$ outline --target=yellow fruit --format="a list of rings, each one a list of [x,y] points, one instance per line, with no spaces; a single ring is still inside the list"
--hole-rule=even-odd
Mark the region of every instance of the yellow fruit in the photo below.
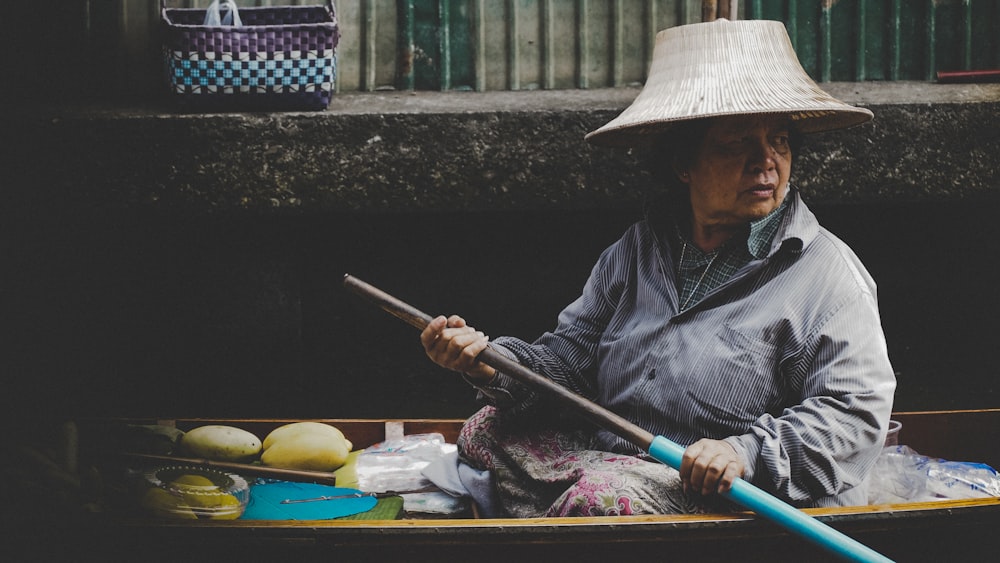
[[[243,511],[239,508],[240,502],[234,496],[227,494],[218,497],[214,506],[217,512],[209,516],[210,519],[217,520],[227,520],[238,519],[241,515]]]
[[[184,474],[170,482],[174,485],[183,485],[205,487],[216,487],[215,483],[210,479],[202,475]]]
[[[157,487],[152,487],[145,492],[140,502],[143,507],[154,512],[159,515],[182,519],[197,519],[196,514],[188,507],[185,499],[180,496],[176,496],[161,488]]]
[[[217,461],[238,462],[244,462],[252,460],[261,452],[262,445],[258,437],[252,433],[236,427],[223,425],[205,425],[193,429],[185,433],[180,440],[180,447],[183,452],[195,456]]]
[[[265,450],[275,442],[304,434],[311,434],[315,433],[333,438],[338,438],[342,440],[346,440],[344,434],[336,427],[326,423],[311,421],[303,421],[286,424],[279,427],[270,432],[264,439],[262,446]]]
[[[329,424],[313,421],[302,421],[283,425],[270,432],[264,439],[261,461],[264,465],[283,468],[322,471],[332,471],[344,465],[353,446],[339,429]]]
[[[201,475],[183,474],[169,483],[173,489],[179,493],[187,506],[194,508],[214,508],[218,503],[218,499],[224,496],[229,496],[221,493],[219,487],[207,477]]]
[[[239,500],[234,496],[224,492],[210,479],[202,475],[184,474],[169,482],[174,492],[180,495],[176,496],[168,491],[163,491],[175,499],[177,504],[183,507],[196,516],[206,516],[211,519],[237,519],[241,513]]]
[[[261,456],[261,462],[266,466],[282,468],[318,471],[334,471],[345,464],[349,453],[347,441],[341,437],[332,436],[327,434],[306,432],[296,435],[287,436],[271,442]]]
[[[234,507],[239,505],[239,501],[232,495],[220,492],[217,488],[206,488],[200,490],[192,488],[187,489],[181,488],[179,490],[183,499],[184,503],[198,514],[211,514],[217,511],[226,509],[228,507]]]

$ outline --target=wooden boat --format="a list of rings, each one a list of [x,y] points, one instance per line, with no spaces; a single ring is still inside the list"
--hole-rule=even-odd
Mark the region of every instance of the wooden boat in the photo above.
[[[736,514],[535,519],[489,519],[466,515],[457,518],[410,514],[394,520],[369,520],[356,517],[313,521],[243,520],[221,521],[160,520],[134,515],[98,514],[90,517],[25,524],[26,531],[16,537],[30,543],[35,553],[105,561],[122,560],[305,561],[449,561],[463,559],[486,561],[621,560],[639,557],[704,561],[835,561],[834,556],[749,512]],[[804,510],[809,514],[896,561],[916,561],[977,559],[999,545],[994,535],[1000,527],[1000,498],[972,499]],[[900,412],[892,417],[902,423],[900,442],[925,455],[956,461],[980,462],[1000,468],[1000,409],[965,411]],[[360,448],[385,440],[387,433],[439,433],[450,443],[456,439],[461,420],[330,420],[325,420],[339,428]],[[261,436],[289,420],[232,420],[180,419],[168,421],[132,421],[143,423],[172,424],[183,431],[203,424],[226,424],[244,428]],[[51,552],[60,546],[71,546],[72,554]]]

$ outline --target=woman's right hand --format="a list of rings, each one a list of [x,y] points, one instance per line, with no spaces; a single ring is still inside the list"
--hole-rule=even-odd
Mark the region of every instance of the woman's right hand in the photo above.
[[[420,334],[421,342],[429,358],[442,367],[467,374],[474,382],[482,384],[488,383],[497,373],[494,369],[476,360],[477,356],[487,347],[489,339],[486,335],[467,325],[463,318],[455,314],[449,317],[439,316],[433,319]]]

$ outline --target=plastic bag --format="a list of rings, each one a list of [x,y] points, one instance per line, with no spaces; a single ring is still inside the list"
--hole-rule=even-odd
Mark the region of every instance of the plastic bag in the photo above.
[[[410,435],[376,444],[367,448],[358,456],[356,468],[359,488],[369,492],[396,492],[415,491],[431,487],[432,483],[421,474],[422,469],[441,456],[456,449],[455,444],[447,444],[440,433]]]
[[[429,492],[408,494],[401,495],[404,501],[403,510],[412,513],[455,514],[464,512],[469,509],[468,499],[459,497],[455,497],[443,491],[433,491]]]
[[[359,489],[368,492],[398,492],[404,501],[404,510],[411,512],[424,512],[450,514],[466,510],[467,499],[458,498],[438,489],[421,471],[432,462],[456,450],[457,445],[446,443],[441,433],[409,435],[372,445],[359,454],[356,463],[356,471]]]
[[[995,469],[985,464],[979,463],[948,461],[921,455],[906,445],[884,447],[874,469],[869,495],[869,504],[878,504],[992,497],[1000,497],[1000,476]]]
[[[226,26],[240,27],[243,26],[235,1],[229,0],[213,0],[206,12],[204,23],[205,26],[211,26],[215,27]],[[223,11],[227,11],[223,17],[222,13]]]

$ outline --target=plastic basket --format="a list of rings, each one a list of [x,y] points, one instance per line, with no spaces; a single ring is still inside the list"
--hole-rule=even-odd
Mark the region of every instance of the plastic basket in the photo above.
[[[165,0],[161,0],[161,21],[164,68],[170,95],[181,109],[193,111],[313,111],[326,109],[334,92],[336,73],[336,48],[340,37],[333,0],[324,5],[306,6],[247,7],[237,9],[242,26],[205,26],[206,9],[169,8]]]

